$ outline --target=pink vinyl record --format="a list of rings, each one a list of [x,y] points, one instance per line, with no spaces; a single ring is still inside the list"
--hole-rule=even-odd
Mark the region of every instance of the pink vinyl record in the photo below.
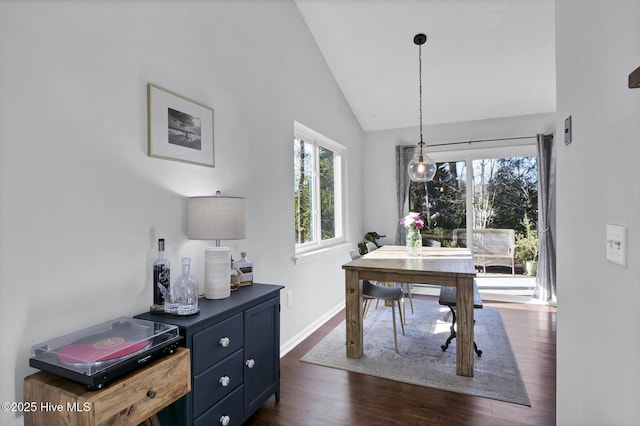
[[[150,345],[151,341],[128,341],[121,337],[107,337],[94,342],[78,342],[70,344],[61,348],[58,354],[60,361],[68,363],[93,363],[113,360],[130,355],[144,349]]]

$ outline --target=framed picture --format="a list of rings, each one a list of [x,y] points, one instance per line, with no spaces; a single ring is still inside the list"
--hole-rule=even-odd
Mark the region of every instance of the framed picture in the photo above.
[[[148,92],[148,156],[214,167],[214,128],[213,109],[172,92],[149,83],[147,88]]]

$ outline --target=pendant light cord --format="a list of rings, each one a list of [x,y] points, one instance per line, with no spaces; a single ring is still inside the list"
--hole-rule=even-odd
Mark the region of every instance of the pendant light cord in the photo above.
[[[423,154],[423,148],[424,144],[423,139],[423,112],[422,89],[422,77],[421,73],[422,67],[421,48],[421,44],[419,44],[419,103],[419,114],[420,136],[420,157],[422,160]]]
[[[423,120],[423,95],[422,72],[422,50],[421,46],[427,41],[427,35],[420,33],[414,36],[414,44],[418,45],[418,57],[419,97],[419,122],[420,140],[418,144],[419,150],[415,149],[413,159],[407,164],[407,171],[412,182],[427,182],[432,180],[437,170],[436,164],[429,156],[424,153]]]

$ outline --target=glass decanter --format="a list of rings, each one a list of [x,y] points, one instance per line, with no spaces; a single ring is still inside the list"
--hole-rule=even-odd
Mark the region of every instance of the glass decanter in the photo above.
[[[182,259],[182,274],[178,277],[170,291],[171,295],[171,313],[177,315],[192,315],[198,313],[198,295],[199,291],[198,286],[198,281],[190,273],[190,267],[191,259],[186,257]]]

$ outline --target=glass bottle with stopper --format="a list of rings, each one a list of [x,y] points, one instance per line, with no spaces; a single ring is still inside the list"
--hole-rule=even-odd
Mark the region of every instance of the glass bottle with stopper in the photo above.
[[[186,257],[182,259],[182,273],[177,279],[171,288],[170,292],[171,296],[170,313],[181,316],[192,315],[198,313],[198,281],[190,273],[191,258]]]

